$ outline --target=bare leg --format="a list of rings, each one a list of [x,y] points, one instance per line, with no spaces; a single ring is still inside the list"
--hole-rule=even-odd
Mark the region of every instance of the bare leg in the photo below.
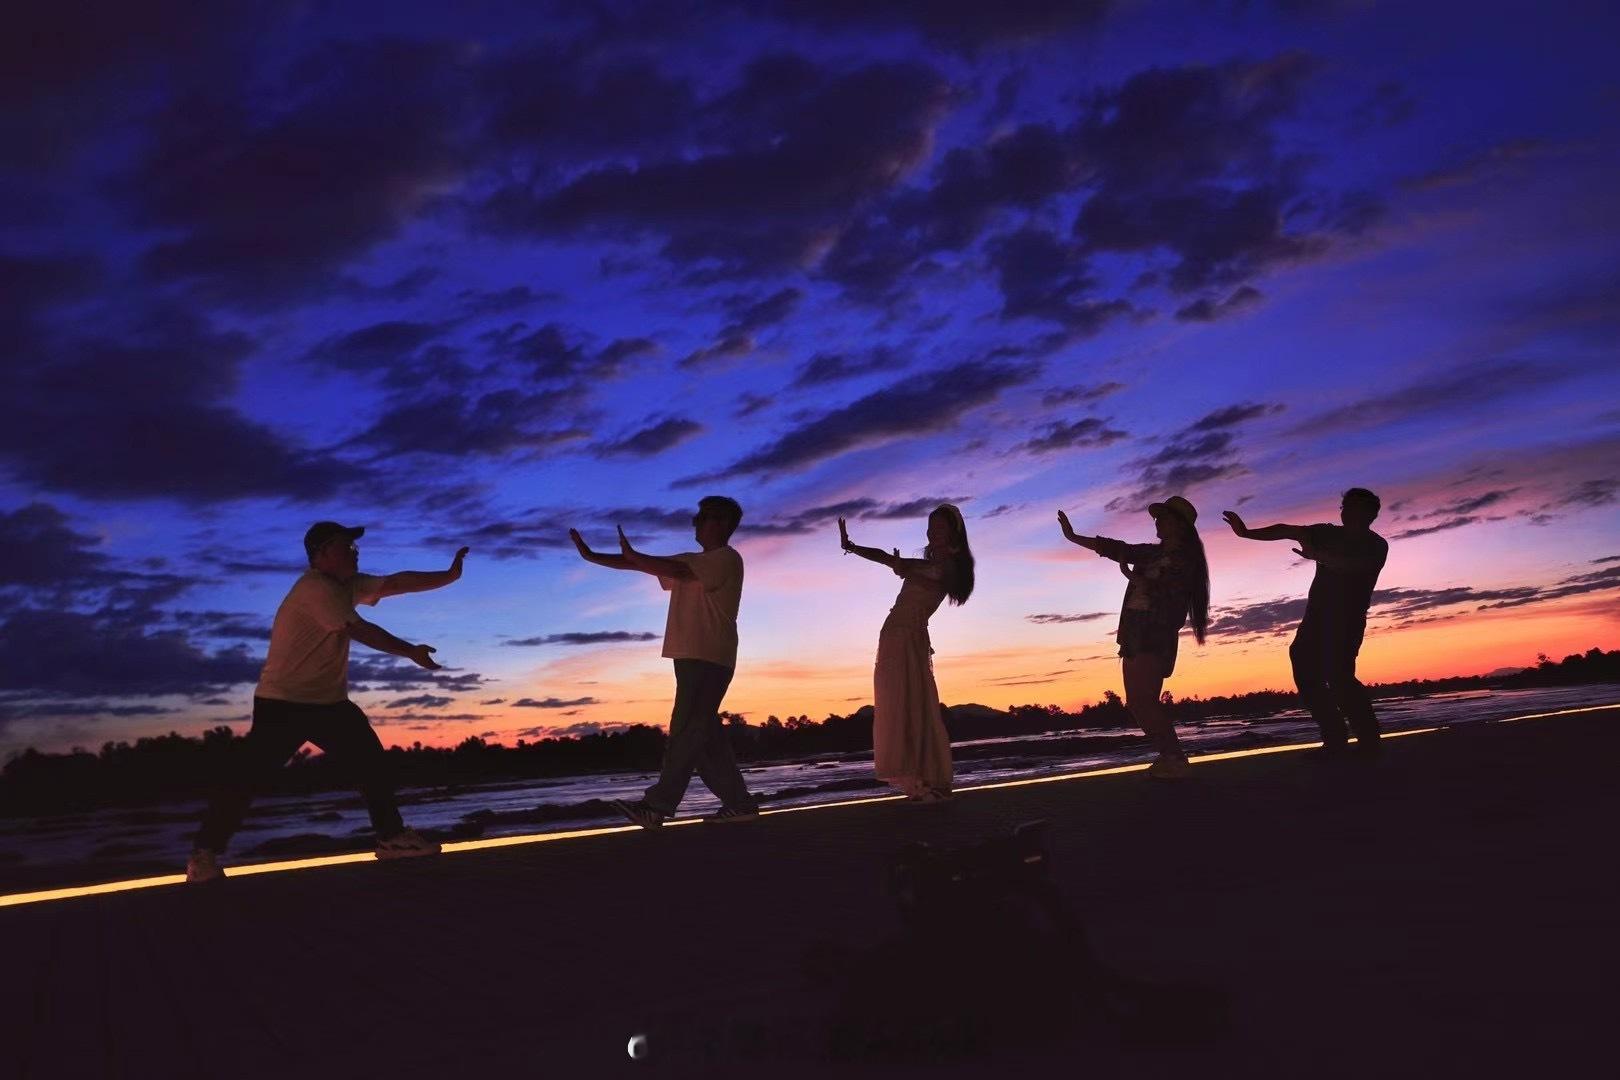
[[[1122,659],[1122,671],[1126,694],[1126,704],[1133,717],[1161,755],[1184,756],[1173,723],[1159,700],[1165,678],[1163,658],[1153,654],[1140,654]]]

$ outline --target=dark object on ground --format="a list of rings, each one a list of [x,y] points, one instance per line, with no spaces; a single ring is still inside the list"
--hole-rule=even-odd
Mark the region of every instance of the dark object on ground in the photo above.
[[[1212,986],[1145,982],[1113,969],[1094,956],[1081,922],[1060,898],[1048,871],[1044,821],[1034,821],[1001,836],[956,849],[909,843],[892,858],[889,881],[904,926],[900,933],[866,952],[819,944],[806,959],[811,976],[829,985],[834,995],[825,1023],[826,1054],[838,1060],[945,1061],[1005,1054],[1027,1046],[1085,1035],[1143,1047],[1204,1045],[1224,1035],[1229,1027],[1226,994]]]

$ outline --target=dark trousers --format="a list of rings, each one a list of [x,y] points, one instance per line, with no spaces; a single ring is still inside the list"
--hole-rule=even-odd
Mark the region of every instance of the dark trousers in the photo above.
[[[1347,745],[1349,731],[1354,731],[1359,745],[1370,746],[1378,742],[1380,733],[1370,694],[1356,676],[1355,667],[1364,632],[1364,623],[1340,626],[1301,623],[1290,650],[1294,678],[1303,703],[1318,724],[1324,744],[1331,747]]]
[[[658,781],[646,790],[643,801],[662,814],[672,815],[681,801],[694,771],[725,807],[749,808],[755,805],[743,779],[718,712],[735,670],[708,661],[676,659],[675,663],[676,691],[668,740]]]
[[[222,782],[211,799],[193,846],[221,853],[239,828],[256,791],[267,783],[307,741],[347,766],[366,802],[374,830],[380,839],[398,834],[403,828],[383,747],[362,710],[350,700],[322,706],[255,697],[252,725],[243,743],[237,746]]]

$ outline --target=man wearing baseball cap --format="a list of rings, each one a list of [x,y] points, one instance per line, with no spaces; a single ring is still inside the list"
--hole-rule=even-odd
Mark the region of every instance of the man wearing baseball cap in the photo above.
[[[195,839],[186,874],[188,882],[206,882],[222,876],[218,858],[241,823],[256,787],[283,766],[306,741],[344,760],[354,772],[377,836],[376,857],[384,859],[436,854],[440,845],[403,826],[380,741],[360,707],[348,699],[347,676],[350,639],[379,651],[409,659],[425,670],[438,670],[431,646],[406,642],[357,614],[356,604],[374,605],[384,597],[439,588],[459,579],[468,547],[457,551],[448,570],[429,572],[405,571],[383,576],[359,573],[356,543],[366,530],[322,520],[305,532],[304,547],[309,564],[276,611],[266,660],[254,698],[252,724],[223,787],[212,798]]]
[[[1252,529],[1232,510],[1223,516],[1237,536],[1258,541],[1291,540],[1301,545],[1294,552],[1317,564],[1305,611],[1289,653],[1300,698],[1320,727],[1324,756],[1337,757],[1347,752],[1349,732],[1355,732],[1357,751],[1372,756],[1379,752],[1380,729],[1369,692],[1356,676],[1357,657],[1363,641],[1372,594],[1388,555],[1388,542],[1370,528],[1382,508],[1378,496],[1366,488],[1347,489],[1341,498],[1341,526],[1323,523],[1307,525],[1278,524]]]

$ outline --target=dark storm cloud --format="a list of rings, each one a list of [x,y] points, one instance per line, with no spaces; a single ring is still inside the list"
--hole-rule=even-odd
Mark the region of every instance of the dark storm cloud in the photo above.
[[[108,558],[94,549],[100,543],[99,539],[73,530],[66,515],[49,503],[35,502],[10,512],[0,511],[0,588],[8,586],[45,587],[52,588],[70,585],[82,588],[88,584],[109,583]]]
[[[495,290],[462,290],[456,295],[466,311],[473,315],[491,315],[504,314],[544,303],[557,301],[563,299],[562,294],[548,291],[537,291],[526,285],[515,285],[505,289]]]
[[[945,504],[959,504],[969,501],[969,496],[957,496],[953,497],[925,497],[873,508],[862,512],[859,516],[864,519],[886,520],[914,518],[930,513],[936,508]]]
[[[1076,246],[1065,243],[1046,230],[1027,228],[999,239],[991,245],[991,260],[1003,299],[1002,318],[1030,317],[1059,323],[1074,337],[1089,337],[1101,331],[1109,322],[1134,310],[1126,300],[1092,300],[1097,283]]]
[[[1174,433],[1162,448],[1130,464],[1140,470],[1135,491],[1106,503],[1107,510],[1141,509],[1154,500],[1174,494],[1186,494],[1197,486],[1246,474],[1248,470],[1239,458],[1236,428],[1282,411],[1283,405],[1271,403],[1241,402],[1208,413]]]
[[[578,413],[588,395],[587,387],[571,386],[552,392],[528,392],[516,389],[495,390],[485,393],[446,393],[418,399],[408,399],[393,404],[364,432],[345,445],[379,459],[416,452],[446,457],[495,456],[530,453],[587,437]]]
[[[578,379],[603,380],[617,378],[633,362],[658,353],[658,343],[644,337],[618,338],[599,348],[591,347],[577,331],[554,322],[535,327],[518,322],[480,334],[479,340],[504,369],[525,378],[553,382],[565,382]]]
[[[1540,363],[1509,360],[1496,360],[1466,364],[1413,381],[1388,393],[1372,395],[1320,413],[1291,428],[1290,435],[1319,435],[1370,428],[1410,421],[1438,413],[1456,416],[1460,411],[1530,394],[1570,377],[1571,372]]]
[[[533,698],[525,697],[513,702],[513,707],[548,709],[561,709],[598,704],[597,699],[588,696],[569,700],[560,699],[553,696],[538,700]]]
[[[389,702],[384,707],[389,709],[410,708],[433,709],[441,709],[451,704],[454,699],[447,696],[425,694],[400,698]]]
[[[1352,129],[1359,132],[1380,128],[1396,127],[1409,119],[1417,112],[1417,101],[1411,92],[1399,82],[1387,80],[1378,84],[1353,108],[1350,119]]]
[[[351,655],[348,675],[351,692],[404,692],[422,690],[450,694],[473,691],[486,681],[477,672],[461,672],[454,669],[427,671],[407,661],[373,653]]]
[[[625,731],[631,726],[625,723],[601,723],[584,721],[556,727],[533,727],[521,729],[515,732],[517,736],[527,738],[555,738],[562,739],[583,737]]]
[[[681,368],[695,368],[741,358],[752,353],[756,347],[756,334],[786,320],[797,309],[805,294],[799,289],[789,286],[761,299],[745,295],[731,297],[725,302],[732,319],[719,333],[714,344],[697,349],[678,362]]]
[[[1620,589],[1620,565],[1566,578],[1553,585],[1529,590],[1530,595],[1508,597],[1486,605],[1480,610],[1521,606],[1526,604],[1554,600],[1596,592]]]
[[[744,274],[801,264],[826,230],[839,224],[866,201],[888,190],[928,153],[933,125],[943,116],[951,94],[943,79],[926,66],[908,63],[878,63],[848,72],[834,72],[800,56],[777,54],[754,59],[734,88],[702,106],[713,151],[589,168],[556,190],[516,183],[496,191],[479,207],[479,218],[492,232],[561,235],[596,229],[628,238],[662,237],[664,255],[679,262],[709,265],[716,274]]]
[[[1416,527],[1402,531],[1393,535],[1389,539],[1409,539],[1440,532],[1453,530],[1477,523],[1483,519],[1474,515],[1453,517],[1433,525]]]
[[[1094,621],[1098,619],[1109,617],[1110,613],[1106,612],[1071,614],[1047,613],[1027,615],[1025,620],[1042,625],[1052,625]]]
[[[261,614],[215,611],[184,611],[173,613],[172,620],[190,633],[218,639],[258,641],[269,641],[271,622]]]
[[[442,335],[446,329],[443,324],[403,320],[391,320],[377,323],[328,338],[310,349],[305,356],[306,362],[322,364],[350,372],[364,372],[391,367],[422,346]]]
[[[1087,201],[1075,223],[1086,250],[1147,253],[1163,248],[1180,257],[1167,276],[1173,292],[1188,292],[1219,285],[1234,284],[1255,275],[1277,263],[1302,260],[1326,251],[1326,240],[1284,233],[1283,208],[1293,193],[1281,187],[1263,186],[1236,191],[1205,185],[1195,190],[1154,197],[1133,191],[1104,191]],[[1246,293],[1237,303],[1240,309],[1248,298]],[[1195,315],[1203,310],[1194,303]]]
[[[1300,53],[1286,53],[1265,61],[1150,69],[1129,78],[1118,89],[1098,94],[1076,127],[1075,138],[1096,179],[1095,194],[1081,207],[1074,229],[1085,251],[1166,252],[1176,259],[1167,277],[1172,290],[1185,293],[1216,285],[1235,285],[1271,266],[1321,253],[1328,242],[1322,237],[1288,231],[1285,208],[1300,191],[1296,165],[1278,152],[1274,126],[1293,115],[1316,63]]]
[[[178,99],[163,112],[137,167],[119,185],[143,225],[173,234],[145,253],[144,268],[161,279],[192,283],[209,297],[255,309],[301,298],[338,282],[341,267],[392,236],[465,167],[459,136],[466,99],[462,53],[458,46],[397,39],[331,43],[295,61],[280,87],[265,95],[220,88]]]
[[[722,337],[751,334],[785,321],[798,307],[804,296],[803,290],[788,286],[762,299],[755,300],[745,297],[734,298],[729,302],[734,321],[722,331]]]
[[[908,291],[907,276],[927,266],[931,252],[964,250],[996,222],[998,213],[1044,207],[1058,196],[1084,191],[1069,243],[1029,227],[990,246],[992,266],[1001,273],[1006,315],[1054,319],[1081,337],[1131,309],[1116,298],[1096,296],[1086,257],[1100,252],[1171,258],[1164,279],[1176,293],[1225,290],[1181,305],[1182,319],[1206,321],[1234,313],[1260,299],[1244,282],[1275,266],[1318,256],[1339,236],[1357,235],[1380,217],[1383,205],[1370,194],[1308,190],[1303,181],[1308,162],[1280,150],[1277,128],[1294,117],[1316,63],[1300,53],[1286,53],[1267,60],[1148,69],[1083,101],[1071,123],[1033,122],[996,134],[981,146],[957,147],[946,153],[923,187],[898,190],[841,234],[819,268],[854,300],[883,305]]]
[[[1538,139],[1518,139],[1502,142],[1464,156],[1445,166],[1432,170],[1405,182],[1405,186],[1411,189],[1428,191],[1467,185],[1502,175],[1518,164],[1558,152],[1561,148]]]
[[[147,632],[106,615],[71,611],[24,609],[11,612],[0,624],[0,653],[7,661],[0,669],[0,690],[64,696],[101,695],[136,697],[175,694],[201,695],[256,681],[261,661],[240,647],[209,653],[195,646],[179,631]]]
[[[383,301],[401,303],[418,298],[428,285],[444,276],[444,269],[432,266],[420,266],[396,276],[386,283],[379,285],[370,284],[353,275],[344,275],[337,284],[336,289],[344,297],[362,302]]]
[[[1025,0],[988,4],[972,0],[741,0],[750,9],[809,24],[831,31],[847,30],[900,29],[913,30],[933,42],[969,53],[991,46],[1005,46],[1026,43],[1069,31],[1094,29],[1101,24],[1114,5],[1113,0]]]
[[[1501,503],[1517,492],[1518,488],[1488,491],[1479,495],[1457,500],[1435,511],[1433,515],[1457,515],[1470,514]]]
[[[1013,448],[1038,455],[1062,450],[1106,447],[1128,437],[1128,433],[1108,427],[1107,422],[1096,418],[1086,418],[1075,422],[1055,422],[1044,425],[1042,434]]]
[[[1210,412],[1185,428],[1185,433],[1208,432],[1233,427],[1250,421],[1282,412],[1285,406],[1273,403],[1240,403]]]
[[[5,341],[10,349],[19,349],[34,344],[35,334],[42,329],[54,306],[85,296],[103,277],[98,261],[84,256],[22,256],[0,252],[0,340]]]
[[[155,0],[137,5],[100,3],[95,0],[65,0],[55,3],[15,5],[9,8],[5,34],[0,35],[0,139],[4,139],[6,163],[13,168],[46,168],[63,163],[86,142],[129,113],[131,86],[159,74],[170,80],[219,72],[235,51],[230,46],[247,38],[258,24],[274,14],[255,15],[242,5],[223,5],[202,0]]]
[[[489,113],[483,136],[499,152],[579,157],[625,150],[646,153],[687,136],[696,120],[697,102],[690,81],[663,71],[649,58],[636,56],[596,59],[581,48],[542,43],[517,49],[498,58],[480,73],[479,80]]]
[[[1372,595],[1371,614],[1398,620],[1406,620],[1435,610],[1468,608],[1473,611],[1515,607],[1620,587],[1620,566],[1571,577],[1549,586],[1524,586],[1482,590],[1461,586],[1430,589],[1416,588],[1377,589]],[[1222,611],[1211,621],[1210,634],[1237,635],[1280,633],[1292,629],[1304,614],[1306,599],[1299,598],[1261,602]]]
[[[642,506],[609,508],[549,507],[532,510],[523,521],[488,521],[424,538],[425,543],[438,546],[472,545],[482,556],[499,559],[532,558],[550,554],[554,549],[573,549],[567,530],[577,527],[588,543],[597,551],[617,551],[616,526],[623,526],[633,542],[649,535],[664,536],[674,532],[690,537],[695,508],[675,509]]]
[[[0,426],[0,461],[16,479],[40,489],[111,499],[173,498],[189,502],[214,502],[258,496],[320,498],[331,494],[341,480],[353,482],[364,475],[327,456],[292,447],[270,428],[246,419],[226,403],[236,388],[241,363],[255,346],[241,333],[216,331],[195,317],[174,311],[149,312],[137,325],[52,342],[13,368],[10,389],[13,396],[6,424]]]
[[[743,334],[726,336],[719,339],[714,344],[697,349],[680,360],[677,365],[682,368],[696,368],[741,358],[751,354],[754,350],[756,343],[752,335]]]
[[[507,641],[503,645],[519,647],[529,647],[553,645],[574,646],[585,646],[601,644],[650,641],[658,639],[659,635],[649,632],[606,631],[602,632],[567,632]]]
[[[1260,291],[1249,285],[1244,285],[1223,299],[1217,300],[1205,297],[1179,308],[1175,313],[1176,320],[1192,322],[1212,322],[1260,303],[1264,297]]]
[[[1124,385],[1117,382],[1108,382],[1089,386],[1084,385],[1050,390],[1043,394],[1041,400],[1042,406],[1050,408],[1066,404],[1084,403],[1088,404],[1102,399],[1123,389]]]
[[[596,444],[592,449],[598,457],[623,456],[650,457],[672,448],[702,433],[706,429],[702,423],[686,418],[668,418],[652,424],[616,441]]]
[[[1568,491],[1551,505],[1557,507],[1595,507],[1613,504],[1620,496],[1620,476],[1585,480]]]
[[[1002,391],[1029,381],[1040,373],[1038,364],[987,361],[968,361],[950,367],[912,375],[847,405],[810,419],[772,443],[715,472],[681,479],[676,485],[687,487],[727,478],[798,470],[859,447],[903,436],[929,434],[950,428],[966,413],[995,399]]]
[[[906,366],[907,361],[894,349],[884,346],[877,346],[858,354],[821,352],[814,355],[800,366],[789,389],[801,389],[850,379],[878,372],[896,371]]]

